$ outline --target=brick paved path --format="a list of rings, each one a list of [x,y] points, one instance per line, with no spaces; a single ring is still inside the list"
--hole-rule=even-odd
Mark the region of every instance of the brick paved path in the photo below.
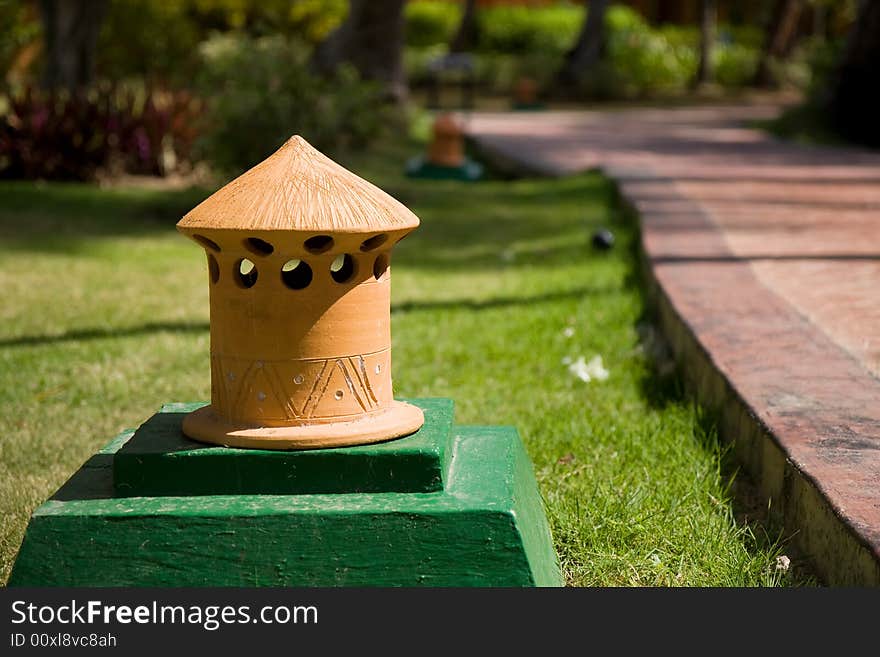
[[[851,149],[808,147],[778,141],[746,126],[748,120],[772,116],[778,109],[766,105],[617,111],[478,114],[468,119],[468,131],[487,154],[537,172],[558,175],[599,167],[618,182],[624,199],[637,209],[642,226],[642,242],[664,329],[702,400],[722,410],[722,431],[735,442],[739,455],[763,489],[827,582],[880,585],[880,154]]]

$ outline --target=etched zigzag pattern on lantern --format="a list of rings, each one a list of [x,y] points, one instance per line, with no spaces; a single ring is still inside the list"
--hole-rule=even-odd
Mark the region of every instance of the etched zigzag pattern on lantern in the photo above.
[[[249,362],[212,355],[212,379],[220,385],[213,386],[214,398],[211,403],[222,414],[234,419],[258,416],[266,420],[291,421],[321,418],[336,418],[378,410],[388,395],[384,389],[385,379],[379,375],[387,365],[390,354],[387,350],[375,354],[308,360],[258,361]],[[376,375],[371,381],[371,373]]]

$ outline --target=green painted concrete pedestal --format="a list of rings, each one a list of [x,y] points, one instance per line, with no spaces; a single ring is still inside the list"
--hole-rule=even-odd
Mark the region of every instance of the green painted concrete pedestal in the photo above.
[[[406,176],[413,178],[435,179],[446,180],[476,181],[482,178],[484,169],[482,165],[468,158],[459,166],[444,166],[431,163],[420,155],[409,160],[406,165]]]
[[[124,432],[91,458],[51,499],[34,511],[8,584],[25,586],[556,586],[562,583],[543,508],[530,462],[514,427],[453,425],[453,401],[444,399],[410,400],[425,411],[426,425],[414,435],[385,443],[348,448],[301,451],[244,450],[204,445],[188,440],[180,431],[182,416],[204,404],[168,404],[136,431]]]

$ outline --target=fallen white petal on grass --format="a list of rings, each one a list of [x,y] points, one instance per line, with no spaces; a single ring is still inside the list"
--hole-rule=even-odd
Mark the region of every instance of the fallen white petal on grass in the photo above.
[[[599,381],[604,381],[609,377],[610,373],[603,365],[601,356],[597,355],[592,358],[588,363],[583,356],[579,357],[576,361],[566,363],[566,359],[563,359],[563,363],[568,365],[569,371],[575,376],[584,382]]]
[[[575,331],[574,327],[569,326],[564,329],[563,332],[564,337],[569,338],[573,337],[575,333]]]

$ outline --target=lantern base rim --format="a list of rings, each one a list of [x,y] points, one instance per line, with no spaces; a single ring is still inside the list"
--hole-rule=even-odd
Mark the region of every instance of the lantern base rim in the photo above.
[[[318,424],[274,427],[250,425],[232,422],[216,414],[210,404],[188,414],[183,420],[182,428],[185,435],[200,442],[231,447],[277,450],[299,450],[362,445],[386,441],[407,436],[419,430],[424,423],[423,410],[409,403],[394,400],[385,412],[364,416],[355,420]]]

